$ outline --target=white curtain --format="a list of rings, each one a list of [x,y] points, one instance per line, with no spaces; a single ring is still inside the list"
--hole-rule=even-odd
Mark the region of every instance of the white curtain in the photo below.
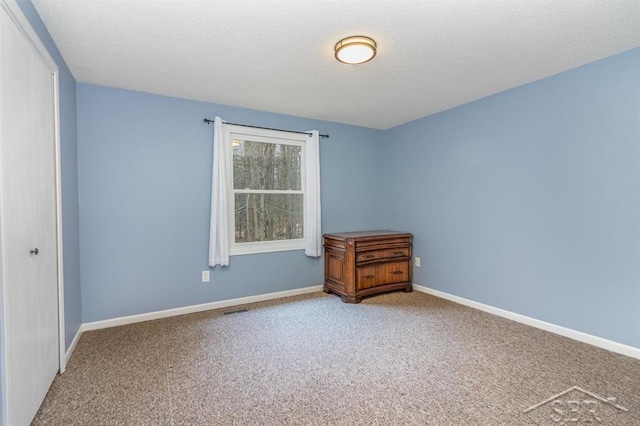
[[[312,257],[319,257],[322,253],[321,222],[321,205],[320,172],[319,133],[317,130],[312,130],[306,140],[305,149],[305,165],[306,171],[305,188],[304,225],[305,255]]]
[[[211,202],[210,227],[209,256],[209,266],[214,267],[217,265],[226,266],[229,264],[229,241],[228,208],[227,161],[229,154],[230,144],[226,139],[226,126],[220,117],[215,117],[214,124],[213,157],[212,189]]]

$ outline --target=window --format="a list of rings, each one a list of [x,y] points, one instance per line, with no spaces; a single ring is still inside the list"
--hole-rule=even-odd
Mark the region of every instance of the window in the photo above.
[[[304,249],[305,145],[307,135],[227,125],[227,140],[231,145],[230,165],[227,169],[230,174],[228,181],[232,187],[228,194],[230,255]]]

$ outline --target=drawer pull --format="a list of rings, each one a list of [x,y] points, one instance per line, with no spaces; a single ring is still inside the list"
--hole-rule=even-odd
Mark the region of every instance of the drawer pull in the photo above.
[[[363,255],[362,258],[364,259],[368,259],[373,258],[376,256],[374,255]]]
[[[372,275],[367,275],[362,277],[364,278],[362,279],[372,279],[376,276]]]
[[[399,275],[404,273],[401,271],[394,271],[392,272],[391,273],[391,274],[395,275]]]
[[[391,253],[395,256],[403,256],[404,254],[404,252],[400,251],[395,252]]]

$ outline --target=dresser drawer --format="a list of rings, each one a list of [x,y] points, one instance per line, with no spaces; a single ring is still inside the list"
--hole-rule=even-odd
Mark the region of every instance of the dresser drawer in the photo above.
[[[390,259],[410,256],[410,251],[408,247],[399,247],[401,248],[387,249],[376,250],[361,252],[359,252],[356,257],[356,261],[359,263],[385,259]]]
[[[371,250],[381,248],[395,247],[410,246],[412,241],[412,237],[410,234],[407,236],[399,236],[389,237],[387,236],[378,238],[374,238],[358,241],[356,241],[356,251]]]
[[[356,290],[360,290],[393,283],[405,282],[409,280],[409,275],[410,261],[400,261],[398,262],[390,262],[357,267],[356,274]]]

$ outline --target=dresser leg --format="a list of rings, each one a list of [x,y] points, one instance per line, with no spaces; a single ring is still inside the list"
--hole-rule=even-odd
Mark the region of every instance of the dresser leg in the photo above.
[[[403,291],[408,293],[409,292],[413,292],[413,288],[411,287],[407,287],[409,288],[404,288]]]
[[[341,295],[341,298],[344,303],[352,303],[356,304],[361,302],[362,298],[360,297],[355,296]]]

